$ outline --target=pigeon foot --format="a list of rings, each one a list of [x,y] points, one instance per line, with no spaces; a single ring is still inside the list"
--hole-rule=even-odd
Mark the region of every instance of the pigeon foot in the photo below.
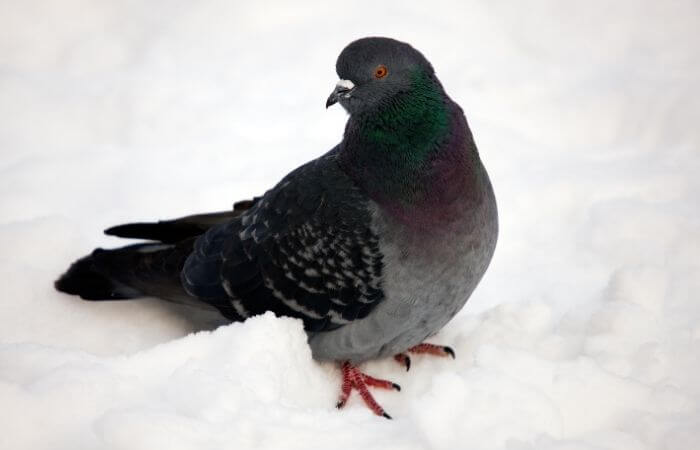
[[[418,354],[427,354],[435,356],[450,356],[455,360],[455,352],[451,347],[432,344],[427,343],[423,343],[408,349],[408,352]]]
[[[346,361],[342,363],[341,368],[343,379],[340,398],[336,406],[340,409],[344,407],[353,389],[357,390],[363,400],[368,408],[377,415],[392,419],[377,402],[369,391],[368,387],[375,387],[385,389],[393,389],[400,391],[401,389],[399,385],[390,381],[375,378],[365,374],[356,367]]]
[[[450,347],[426,343],[422,343],[408,349],[407,352],[417,354],[426,354],[443,357],[450,356],[455,360],[455,351]],[[405,367],[407,372],[411,366],[411,358],[405,353],[400,353],[395,355],[394,354],[394,359],[400,364]]]

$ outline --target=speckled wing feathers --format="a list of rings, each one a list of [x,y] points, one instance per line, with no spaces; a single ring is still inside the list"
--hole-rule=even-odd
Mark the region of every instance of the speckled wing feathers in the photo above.
[[[347,177],[338,166],[334,151],[297,169],[285,178],[239,218],[229,223],[215,226],[197,240],[194,251],[186,263],[182,275],[183,284],[189,293],[213,304],[222,304],[222,298],[229,300],[221,311],[231,319],[238,320],[270,310],[277,314],[301,318],[309,331],[325,331],[337,328],[356,319],[365,317],[384,296],[381,289],[382,261],[377,237],[372,229],[367,198]]]

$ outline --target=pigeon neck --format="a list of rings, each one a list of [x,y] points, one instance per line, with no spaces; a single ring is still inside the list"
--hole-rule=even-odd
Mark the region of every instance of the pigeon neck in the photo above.
[[[340,156],[340,164],[349,176],[378,204],[403,221],[417,223],[442,217],[453,217],[457,212],[448,210],[452,207],[460,209],[457,201],[471,178],[470,171],[477,166],[478,155],[461,109],[445,95],[439,82],[433,75],[418,74],[415,79],[412,90],[398,95],[389,103],[369,112],[351,116],[348,122]]]

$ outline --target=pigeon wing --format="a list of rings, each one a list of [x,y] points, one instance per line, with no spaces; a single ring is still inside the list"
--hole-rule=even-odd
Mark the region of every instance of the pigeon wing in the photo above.
[[[371,225],[370,201],[338,166],[336,153],[332,152],[293,171],[236,220],[213,227],[198,239],[182,273],[182,281],[188,292],[216,305],[232,319],[238,320],[267,311],[302,319],[308,331],[329,331],[366,316],[384,297],[381,287],[382,261],[378,238]]]

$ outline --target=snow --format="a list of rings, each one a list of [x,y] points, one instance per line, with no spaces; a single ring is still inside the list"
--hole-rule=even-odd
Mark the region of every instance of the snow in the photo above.
[[[380,448],[561,449],[693,449],[700,440],[700,301],[700,169],[700,95],[700,5],[695,1],[469,1],[317,3],[201,2],[28,0],[0,6],[0,274],[4,288],[0,317],[0,449]],[[344,411],[334,409],[340,381],[336,366],[313,362],[299,322],[266,315],[220,328],[182,308],[151,299],[136,302],[90,303],[54,292],[51,282],[75,259],[95,247],[119,245],[99,232],[112,224],[230,208],[231,202],[261,193],[294,167],[326,151],[341,138],[345,116],[341,108],[323,109],[335,82],[334,59],[347,42],[366,35],[386,35],[411,42],[430,59],[447,90],[464,107],[497,192],[501,222],[500,242],[491,268],[466,307],[433,341],[454,347],[457,360],[415,356],[409,373],[392,360],[368,362],[362,369],[401,384],[402,392],[375,392],[394,421],[373,417],[354,394]]]

